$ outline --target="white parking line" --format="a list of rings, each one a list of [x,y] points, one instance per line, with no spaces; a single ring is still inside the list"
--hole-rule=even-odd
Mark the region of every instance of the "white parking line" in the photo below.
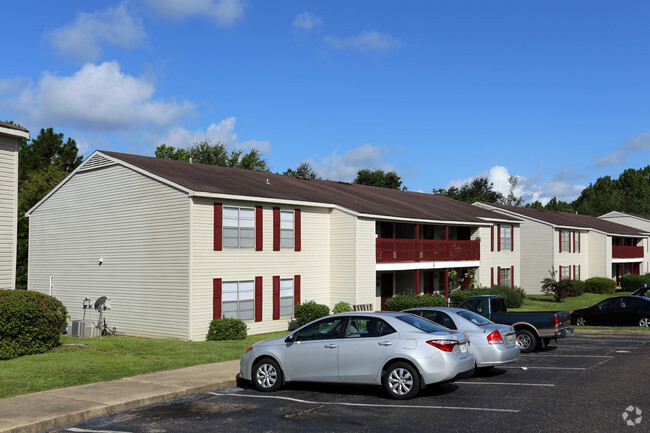
[[[614,356],[610,355],[568,355],[554,354],[545,353],[537,355],[545,358],[550,357],[554,357],[575,358],[614,358]],[[524,357],[529,357],[532,355],[527,355]]]
[[[516,386],[525,386],[548,387],[553,387],[556,385],[552,384],[527,383],[512,383],[490,382],[462,382],[456,381],[455,384],[479,385],[493,385]]]
[[[576,346],[573,345],[569,346],[555,346],[559,349],[614,349],[637,349],[638,347],[637,345],[621,346],[588,346],[590,345],[584,346]]]
[[[207,393],[217,396],[228,396],[252,398],[286,400],[300,403],[318,405],[326,405],[360,407],[387,408],[394,408],[405,409],[409,408],[414,409],[437,409],[460,410],[474,411],[495,412],[517,413],[521,410],[490,408],[458,407],[454,406],[434,406],[412,405],[369,404],[357,403],[333,402],[312,401],[280,396],[254,395],[237,394],[233,393],[224,394],[212,392]]]
[[[535,366],[527,366],[523,367],[509,366],[501,366],[497,368],[510,369],[538,369],[559,370],[587,370],[587,368],[565,367],[557,367]]]
[[[127,432],[112,430],[92,430],[76,428],[69,428],[64,430],[79,433],[130,433],[132,432]]]

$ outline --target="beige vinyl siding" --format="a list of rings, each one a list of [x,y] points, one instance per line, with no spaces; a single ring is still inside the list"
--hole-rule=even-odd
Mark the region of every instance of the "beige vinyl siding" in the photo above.
[[[373,304],[373,310],[380,310],[381,304],[376,302],[376,241],[375,220],[361,218],[357,218],[357,243],[356,260],[355,290],[356,298],[353,304]],[[341,300],[333,299],[334,304]]]
[[[358,245],[356,245],[357,235],[357,218],[353,215],[336,209],[331,212],[331,260],[330,264],[331,280],[331,290],[329,303],[347,302],[353,306],[356,302],[355,290],[356,282],[356,278],[355,273]],[[374,237],[374,225],[373,227],[373,239]],[[374,286],[374,275],[373,277],[373,288]]]
[[[17,226],[17,184],[18,156],[16,139],[0,136],[0,289],[13,289],[15,286],[15,266]]]
[[[554,262],[554,251],[558,248],[556,241],[557,234],[552,226],[528,220],[523,220],[520,225],[521,265],[521,287],[528,293],[535,294],[539,294],[541,290],[541,280],[550,276],[549,271],[553,269],[556,265]]]
[[[612,242],[611,237],[605,234],[592,231],[590,231],[587,236],[582,236],[587,239],[587,241],[585,250],[588,252],[588,260],[589,266],[586,274],[582,276],[582,280],[593,277],[601,277],[612,278],[612,271],[611,267],[612,259]]]
[[[85,295],[94,302],[99,296],[108,296],[112,302],[112,309],[105,313],[107,324],[128,335],[160,337],[188,338],[189,238],[189,203],[187,194],[122,166],[114,165],[103,168],[77,172],[57,191],[33,211],[30,220],[29,289],[48,293],[51,276],[53,281],[52,294],[65,304],[73,320],[83,318],[82,302]],[[86,317],[97,321],[98,313],[93,310],[86,310]]]
[[[521,228],[517,225],[512,225],[512,236],[513,248],[498,250],[497,243],[498,230],[496,225],[491,227],[481,227],[478,232],[478,236],[481,238],[480,247],[480,266],[477,280],[478,284],[485,287],[489,287],[492,282],[492,274],[494,279],[494,284],[498,284],[498,277],[497,272],[498,268],[507,269],[514,267],[514,273],[511,277],[515,286],[523,287],[521,284]],[[491,230],[494,234],[494,249],[492,249],[492,245]]]
[[[296,275],[301,275],[301,302],[311,300],[330,306],[330,271],[329,258],[331,254],[329,238],[330,230],[329,209],[309,207],[263,204],[263,251],[255,251],[255,248],[225,248],[221,251],[213,251],[213,231],[214,203],[218,202],[226,206],[254,208],[261,203],[229,200],[217,200],[194,197],[192,208],[192,250],[191,291],[192,307],[191,340],[204,340],[213,314],[213,279],[220,278],[224,281],[250,281],[261,275],[263,283],[263,320],[259,322],[247,321],[250,335],[269,332],[287,330],[291,317],[282,317],[278,320],[273,320],[273,275],[283,278],[292,278]],[[301,252],[290,249],[273,250],[273,207],[278,207],[282,210],[301,209]]]

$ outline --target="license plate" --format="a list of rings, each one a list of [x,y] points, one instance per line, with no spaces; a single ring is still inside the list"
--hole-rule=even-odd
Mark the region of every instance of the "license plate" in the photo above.
[[[510,333],[507,337],[508,342],[510,343],[514,341],[514,336],[511,334]]]
[[[465,343],[460,343],[459,346],[461,353],[464,354],[467,352],[467,344]]]

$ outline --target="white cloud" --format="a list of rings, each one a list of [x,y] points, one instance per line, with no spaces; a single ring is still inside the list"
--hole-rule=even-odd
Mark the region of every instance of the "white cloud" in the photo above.
[[[12,105],[24,112],[37,124],[48,125],[56,124],[73,126],[82,130],[126,130],[132,128],[140,128],[150,125],[165,127],[194,110],[194,105],[188,102],[180,103],[154,100],[155,86],[145,79],[127,75],[121,72],[119,64],[114,61],[96,65],[88,63],[71,76],[58,76],[46,71],[37,84],[24,87]]]
[[[383,156],[387,151],[386,147],[373,146],[367,143],[359,147],[349,150],[340,156],[336,150],[329,156],[323,158],[319,161],[314,161],[312,165],[317,173],[324,179],[347,181],[351,181],[355,178],[358,171],[365,168],[373,169],[381,169],[385,171],[393,171],[392,165],[383,160]]]
[[[239,18],[243,15],[244,9],[242,1],[238,0],[143,0],[151,9],[159,15],[166,18],[176,20],[180,20],[195,16],[203,16],[213,21],[220,26],[227,26],[231,25]]]
[[[308,12],[304,12],[296,17],[293,22],[294,28],[302,30],[306,32],[310,32],[322,26],[323,23],[321,18],[312,14]]]
[[[91,13],[81,13],[73,23],[46,33],[45,38],[63,55],[82,61],[96,60],[101,53],[103,44],[115,45],[127,49],[132,49],[139,45],[145,36],[140,19],[131,15],[123,2],[119,7]]]
[[[357,51],[368,52],[372,51],[377,52],[386,51],[394,48],[398,48],[401,44],[399,39],[390,35],[381,33],[376,31],[370,31],[368,32],[363,32],[358,35],[341,39],[333,36],[329,36],[325,38],[325,42],[333,48],[340,49],[351,49]]]
[[[236,124],[236,117],[230,117],[217,123],[211,123],[205,131],[200,130],[190,131],[181,127],[172,128],[166,131],[161,136],[154,133],[149,134],[148,141],[154,143],[164,144],[178,148],[186,148],[197,142],[207,139],[210,139],[215,142],[221,142],[231,149],[240,149],[248,151],[254,148],[267,156],[272,150],[270,141],[249,140],[239,143],[237,134],[234,132]]]
[[[650,132],[646,132],[635,136],[627,142],[622,145],[619,149],[607,155],[597,157],[594,159],[593,168],[601,168],[619,165],[627,165],[627,158],[631,152],[639,152],[650,151]]]

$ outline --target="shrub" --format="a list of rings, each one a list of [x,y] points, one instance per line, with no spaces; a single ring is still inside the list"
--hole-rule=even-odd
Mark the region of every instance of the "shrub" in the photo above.
[[[615,293],[616,285],[616,281],[608,278],[600,277],[593,277],[585,280],[585,292],[591,293],[602,294],[611,294]]]
[[[562,299],[568,296],[568,288],[567,288],[569,280],[561,281],[557,281],[555,278],[555,270],[549,271],[550,277],[547,277],[541,280],[541,291],[545,294],[554,296],[555,301],[559,302]]]
[[[67,311],[64,305],[55,298],[38,292],[23,290],[0,290],[0,359],[10,359],[25,355],[43,353],[60,345],[61,324],[65,319]]]
[[[585,282],[580,280],[567,280],[567,285],[568,297],[577,297],[582,295],[585,291]]]
[[[503,296],[508,308],[515,308],[520,307],[523,301],[522,296],[523,289],[519,288],[520,287],[513,288],[505,286],[493,286],[490,288],[481,287],[477,288],[464,290],[456,290],[450,294],[450,302],[452,306],[458,306],[462,301],[471,296],[488,295],[499,295]]]
[[[346,302],[341,301],[334,306],[333,311],[334,314],[354,311],[350,304]]]
[[[211,321],[208,333],[206,337],[206,341],[242,340],[247,337],[247,325],[242,320],[233,318],[223,318]]]
[[[385,307],[387,311],[400,311],[405,309],[421,307],[426,307],[447,306],[447,300],[443,295],[429,294],[420,295],[410,294],[398,294],[387,300],[386,301]]]
[[[650,274],[642,275],[631,275],[620,276],[619,283],[623,291],[629,291],[631,292],[643,287],[646,285],[650,286]]]
[[[330,311],[328,306],[321,304],[317,304],[314,300],[295,305],[295,319],[298,325],[301,326],[319,318],[329,315]]]

